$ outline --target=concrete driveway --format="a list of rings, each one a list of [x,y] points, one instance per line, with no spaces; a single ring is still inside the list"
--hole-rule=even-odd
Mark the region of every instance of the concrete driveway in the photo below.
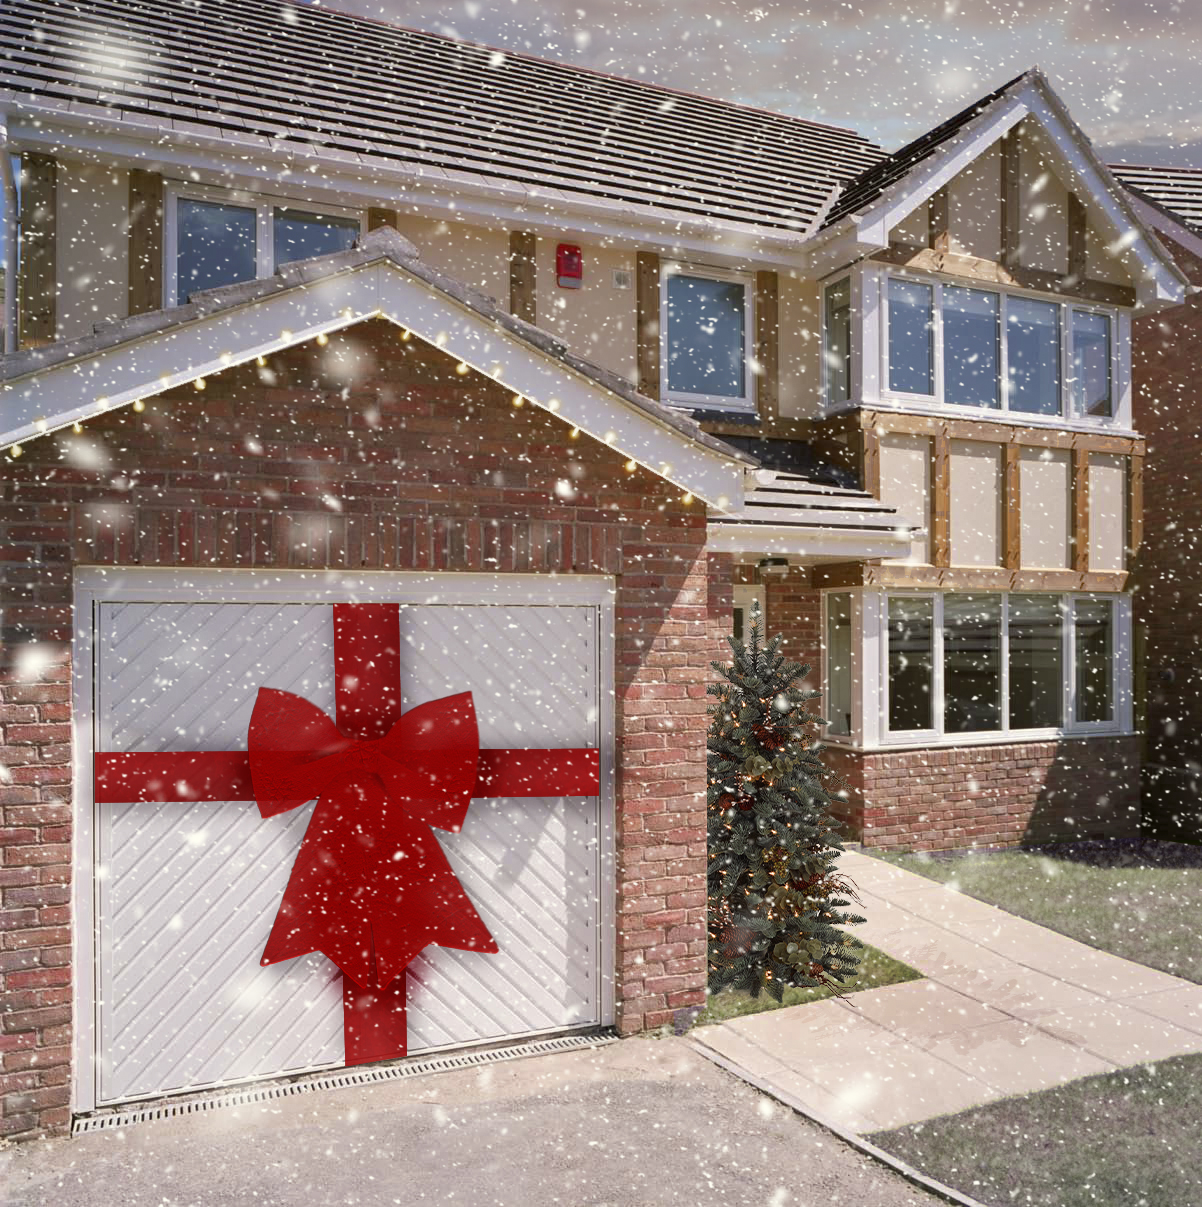
[[[305,1205],[467,1204],[473,1207],[699,1207],[746,1204],[750,1207],[923,1207],[941,1202],[697,1055],[682,1038],[635,1038],[594,1048],[400,1080],[375,1086],[313,1092],[264,1103],[59,1140],[14,1146],[0,1152],[0,1201],[8,1207],[148,1207]]]

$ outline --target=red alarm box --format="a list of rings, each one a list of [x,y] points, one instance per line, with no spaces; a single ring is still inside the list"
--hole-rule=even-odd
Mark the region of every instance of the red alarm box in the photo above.
[[[562,288],[579,289],[582,285],[583,260],[581,246],[561,243],[556,248],[557,283]]]

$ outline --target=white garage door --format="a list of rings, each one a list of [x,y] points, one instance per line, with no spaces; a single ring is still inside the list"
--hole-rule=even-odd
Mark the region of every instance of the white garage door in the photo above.
[[[331,1066],[343,1063],[341,973],[321,953],[263,968],[259,960],[313,805],[264,821],[253,803],[98,803],[93,809],[96,866],[95,1105]],[[500,947],[500,955],[429,947],[407,970],[409,1053],[609,1022],[602,975],[601,908],[610,842],[600,800],[593,798],[473,799],[461,834],[434,831],[456,873]],[[274,601],[267,582],[255,596],[234,601],[190,602],[142,590],[95,601],[92,610],[96,750],[148,752],[245,749],[248,724],[258,687],[286,688],[334,715],[333,609],[328,602]],[[465,690],[473,691],[482,748],[599,747],[603,737],[598,605],[426,602],[401,606],[403,708]]]

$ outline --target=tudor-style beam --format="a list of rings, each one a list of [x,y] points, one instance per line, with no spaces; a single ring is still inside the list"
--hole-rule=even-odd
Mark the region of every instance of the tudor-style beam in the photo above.
[[[510,314],[534,325],[537,318],[536,293],[536,265],[537,237],[533,232],[511,231],[510,236],[509,254]]]
[[[163,284],[164,178],[160,173],[134,168],[129,173],[128,196],[128,275],[127,302],[129,315],[151,312],[164,307]]]
[[[950,250],[949,192],[946,185],[936,191],[930,198],[928,204],[928,247],[935,252],[946,252]]]
[[[1144,459],[1142,455],[1133,455],[1128,460],[1127,491],[1127,569],[1132,569],[1137,564],[1143,536]]]
[[[382,207],[369,207],[367,213],[367,229],[369,233],[383,226],[388,226],[394,229],[398,229],[398,218],[396,209]]]
[[[1013,442],[1003,445],[1003,565],[1008,570],[1019,571],[1021,567],[1021,445]]]
[[[946,428],[940,428],[935,434],[932,444],[931,477],[931,565],[945,569],[951,565],[950,530],[950,441]]]
[[[778,413],[779,385],[779,287],[777,273],[770,271],[758,271],[755,280],[754,313],[757,370],[754,377],[756,411],[761,425],[775,425]]]
[[[1069,192],[1068,197],[1067,217],[1068,273],[1065,285],[1069,287],[1085,283],[1087,279],[1087,213],[1085,204],[1075,193]]]
[[[1022,226],[1020,210],[1021,200],[1021,173],[1018,128],[1016,127],[1005,134],[1001,141],[1001,264],[1010,270],[1018,265]]]
[[[649,252],[638,252],[636,264],[636,300],[637,310],[636,329],[638,388],[640,393],[655,400],[660,400],[661,380],[660,349],[660,260],[657,254]]]
[[[20,262],[19,279],[20,345],[26,347],[40,346],[52,342],[56,338],[57,320],[57,163],[51,156],[25,151],[21,157],[21,198],[19,233]]]
[[[1089,568],[1090,537],[1089,526],[1089,450],[1075,447],[1072,451],[1072,476],[1071,483],[1072,505],[1071,509],[1072,525],[1072,569],[1079,573],[1087,573]]]

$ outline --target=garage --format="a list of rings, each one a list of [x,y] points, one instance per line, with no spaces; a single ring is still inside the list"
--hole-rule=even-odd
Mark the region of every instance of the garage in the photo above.
[[[402,712],[456,693],[472,692],[482,750],[600,750],[600,796],[473,797],[461,832],[433,831],[455,876],[497,943],[495,953],[429,945],[406,968],[408,1055],[613,1023],[613,992],[612,581],[600,576],[367,574],[356,576],[268,572],[80,569],[76,579],[77,635],[76,695],[82,749],[96,754],[243,751],[260,687],[293,693],[333,717],[336,706],[333,605],[371,601],[398,605]],[[344,1065],[343,975],[321,950],[263,967],[261,957],[315,804],[265,818],[249,800],[113,800],[97,791],[78,834],[78,916],[79,1110]]]

